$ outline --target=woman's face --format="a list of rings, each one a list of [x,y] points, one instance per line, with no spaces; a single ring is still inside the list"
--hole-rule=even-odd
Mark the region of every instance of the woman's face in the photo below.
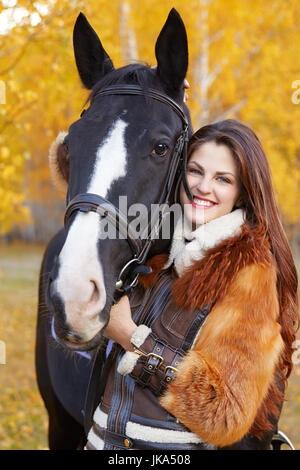
[[[180,201],[184,209],[185,216],[194,229],[199,225],[208,222],[231,212],[239,196],[240,190],[240,185],[237,166],[230,149],[225,144],[217,144],[213,141],[202,144],[193,152],[189,159],[187,166],[187,182],[193,197],[193,201],[189,201],[182,184],[180,191]]]

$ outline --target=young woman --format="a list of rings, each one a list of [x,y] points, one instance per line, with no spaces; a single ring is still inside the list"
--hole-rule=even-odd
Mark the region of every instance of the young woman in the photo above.
[[[105,334],[115,342],[108,363],[108,377],[102,400],[94,415],[94,425],[89,434],[87,449],[268,449],[278,420],[283,400],[285,383],[292,369],[292,356],[297,320],[297,274],[275,200],[268,163],[258,138],[250,128],[234,119],[202,127],[190,140],[186,177],[190,192],[190,198],[181,184],[180,201],[184,211],[185,224],[177,223],[169,254],[158,255],[149,261],[153,273],[143,277],[129,300],[125,295],[113,309]]]

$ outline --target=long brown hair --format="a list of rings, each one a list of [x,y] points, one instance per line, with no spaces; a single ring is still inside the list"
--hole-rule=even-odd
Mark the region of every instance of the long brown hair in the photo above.
[[[298,304],[297,289],[298,285],[297,272],[285,232],[281,220],[273,189],[270,169],[267,158],[260,142],[254,131],[244,124],[234,119],[228,119],[201,128],[191,138],[188,149],[188,158],[202,144],[209,141],[213,141],[217,144],[224,144],[230,149],[238,167],[241,186],[241,204],[245,210],[248,225],[253,228],[257,228],[268,238],[277,266],[277,286],[280,316],[278,320],[281,325],[281,333],[285,346],[279,365],[280,374],[284,380],[288,378],[292,369],[293,344],[295,340],[298,326]]]

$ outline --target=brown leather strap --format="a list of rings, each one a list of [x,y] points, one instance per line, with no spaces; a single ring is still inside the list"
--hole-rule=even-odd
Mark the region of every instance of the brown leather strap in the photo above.
[[[136,349],[136,353],[140,356],[131,374],[130,374],[141,387],[149,387],[158,397],[164,391],[168,383],[174,380],[177,368],[182,359],[184,352],[174,348],[151,333],[140,348]]]

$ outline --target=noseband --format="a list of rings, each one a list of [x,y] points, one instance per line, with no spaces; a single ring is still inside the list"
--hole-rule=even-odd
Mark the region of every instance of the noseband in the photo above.
[[[145,274],[151,272],[151,269],[144,265],[149,251],[154,240],[151,235],[151,228],[149,223],[146,229],[147,237],[137,238],[131,231],[126,218],[115,206],[106,199],[96,194],[88,193],[76,195],[70,202],[68,200],[64,221],[66,227],[69,219],[75,211],[86,212],[92,211],[98,213],[101,218],[106,218],[107,221],[115,226],[119,232],[127,241],[132,253],[132,257],[124,266],[120,272],[115,288],[114,302],[117,302],[122,295],[126,293],[137,284],[139,274]],[[170,106],[182,120],[182,130],[176,142],[173,152],[165,184],[158,204],[163,206],[159,214],[155,225],[158,232],[161,227],[162,221],[168,207],[171,193],[173,189],[177,171],[181,165],[182,175],[182,180],[187,194],[191,198],[185,177],[185,171],[187,156],[188,130],[188,121],[183,111],[175,101],[166,95],[153,89],[149,89],[145,90],[138,86],[133,85],[111,86],[97,92],[94,96],[117,95],[140,95],[154,99]]]

